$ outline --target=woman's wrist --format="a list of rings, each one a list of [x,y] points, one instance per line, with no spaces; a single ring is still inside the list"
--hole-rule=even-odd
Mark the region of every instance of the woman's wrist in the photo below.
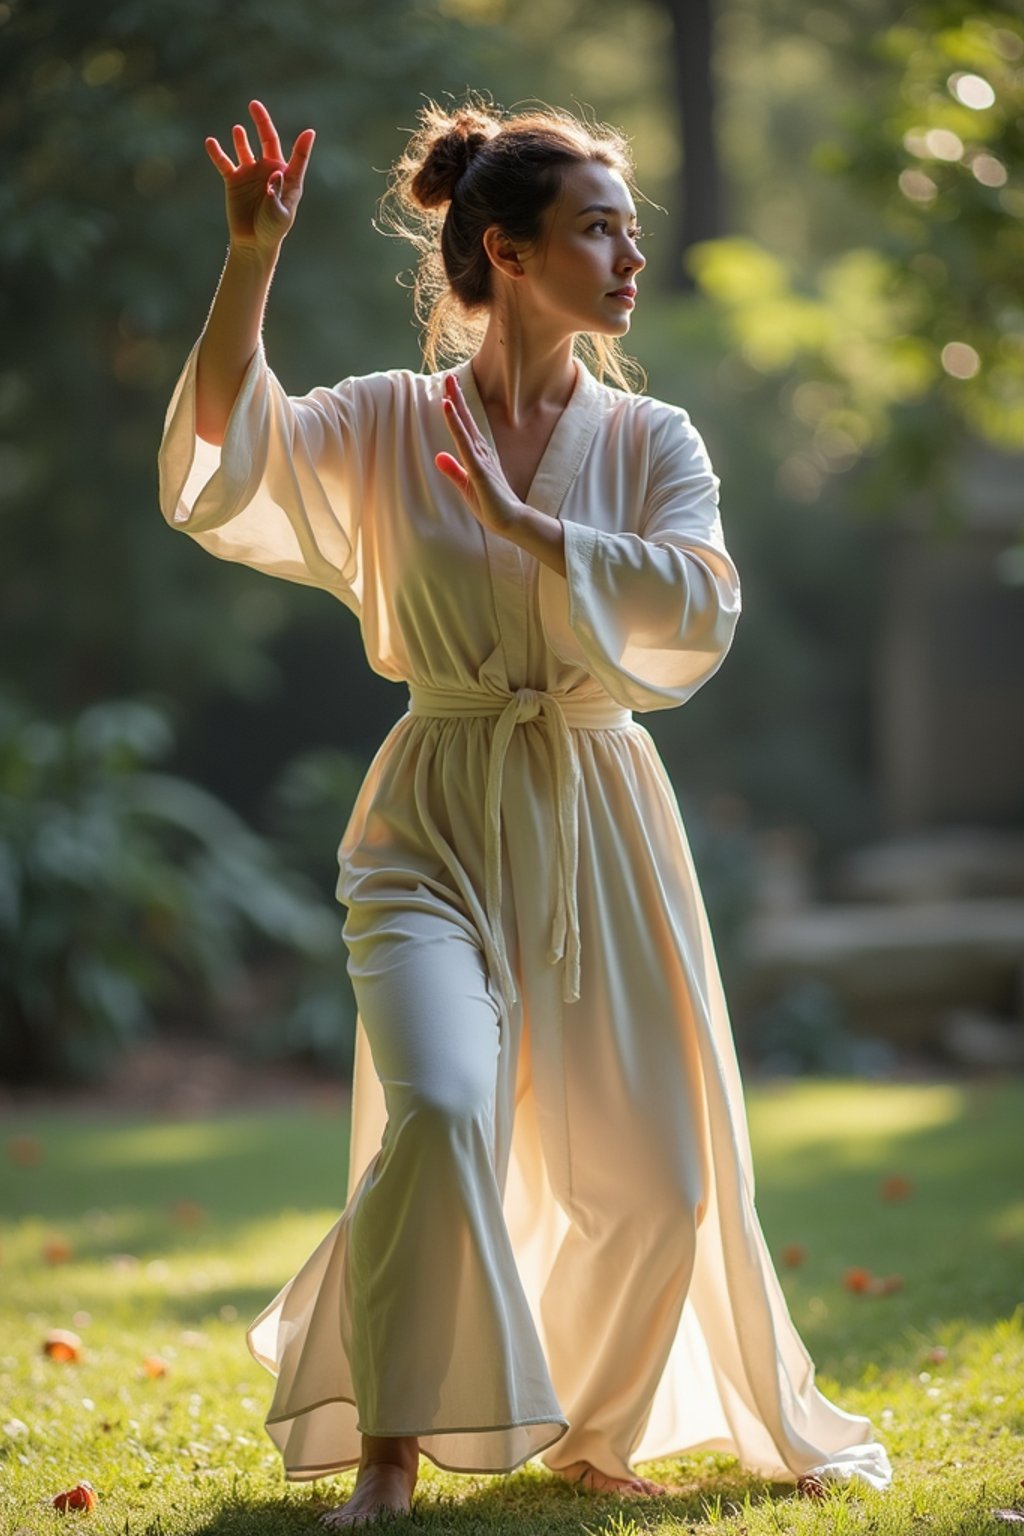
[[[243,243],[237,244],[229,242],[227,254],[228,261],[237,266],[254,269],[260,272],[272,272],[277,262],[280,251],[280,244],[273,248],[269,249]]]
[[[505,535],[538,560],[563,577],[567,575],[564,550],[564,529],[559,519],[524,504],[522,513],[509,528]]]

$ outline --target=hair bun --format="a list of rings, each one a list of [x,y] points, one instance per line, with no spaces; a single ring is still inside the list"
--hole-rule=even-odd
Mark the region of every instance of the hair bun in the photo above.
[[[410,190],[415,201],[424,209],[438,208],[451,201],[457,184],[480,149],[500,131],[500,123],[477,109],[462,109],[449,116],[434,108],[429,126],[434,132],[421,165],[411,181]]]

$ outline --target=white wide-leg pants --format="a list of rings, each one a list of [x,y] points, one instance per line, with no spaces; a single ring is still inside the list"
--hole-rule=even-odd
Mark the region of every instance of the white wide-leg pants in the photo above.
[[[614,1475],[626,1475],[678,1326],[692,1268],[699,1209],[704,1199],[703,1130],[697,1114],[679,1114],[686,1062],[667,1060],[679,1037],[669,1014],[646,1022],[659,1036],[657,1049],[642,1051],[611,996],[597,994],[533,1022],[529,1004],[549,1001],[546,985],[531,986],[521,962],[520,921],[505,935],[521,995],[505,1033],[480,950],[461,923],[419,908],[396,910],[385,919],[377,906],[351,908],[345,929],[350,975],[388,1111],[382,1147],[349,1205],[348,1217],[348,1354],[361,1431],[379,1436],[460,1431],[541,1420],[549,1467],[584,1459]],[[514,1105],[530,1075],[548,1150],[546,1174],[569,1223],[542,1296],[540,1331],[534,1325],[515,1261],[502,1207]],[[557,1015],[559,1031],[534,1051],[530,1025],[545,1032]],[[553,1050],[561,1059],[547,1082],[536,1076]]]

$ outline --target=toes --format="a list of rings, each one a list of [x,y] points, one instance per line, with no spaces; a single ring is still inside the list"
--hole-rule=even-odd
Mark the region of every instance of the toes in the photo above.
[[[347,1511],[343,1508],[327,1512],[318,1517],[318,1523],[331,1531],[343,1528],[348,1528],[374,1519],[375,1515],[369,1511]]]
[[[594,1491],[633,1495],[662,1496],[668,1493],[667,1487],[638,1476],[627,1479],[620,1479],[604,1473],[590,1464],[583,1462],[571,1464],[563,1468],[555,1469],[557,1474],[577,1487]]]
[[[657,1484],[657,1483],[645,1480],[645,1489],[647,1493],[653,1496],[664,1496],[668,1494],[668,1488],[664,1485]]]
[[[643,1478],[636,1478],[623,1486],[623,1491],[634,1492],[649,1496],[665,1496],[669,1490],[664,1486]]]
[[[320,1522],[330,1530],[345,1529],[379,1520],[390,1512],[383,1507],[374,1512],[368,1511],[354,1512],[347,1514],[341,1514],[331,1520],[321,1517]]]

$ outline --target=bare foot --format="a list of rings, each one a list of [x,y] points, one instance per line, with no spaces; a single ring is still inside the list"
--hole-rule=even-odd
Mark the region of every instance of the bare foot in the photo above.
[[[418,1473],[418,1445],[415,1438],[390,1438],[378,1437],[368,1442],[368,1437],[363,1438],[363,1452],[353,1493],[346,1503],[321,1515],[318,1523],[331,1530],[371,1522],[388,1513],[402,1514],[411,1512],[411,1500]]]
[[[654,1496],[667,1495],[667,1487],[636,1475],[629,1478],[622,1478],[603,1473],[587,1461],[579,1461],[562,1468],[554,1468],[555,1475],[562,1477],[576,1486],[594,1490]]]

